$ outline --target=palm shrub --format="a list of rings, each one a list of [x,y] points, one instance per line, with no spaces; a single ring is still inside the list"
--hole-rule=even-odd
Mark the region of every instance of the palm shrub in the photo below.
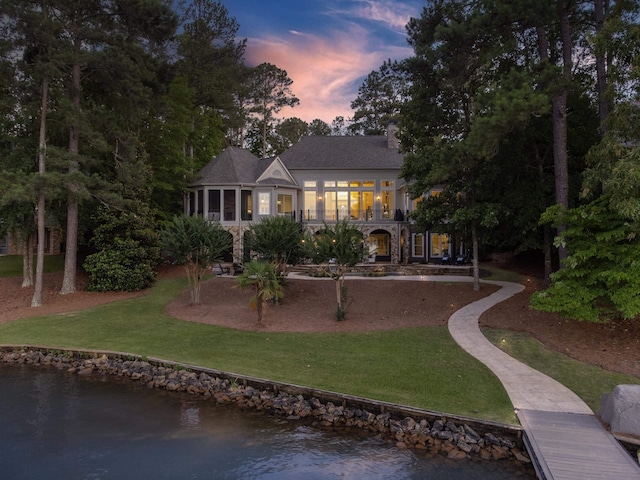
[[[283,297],[283,287],[278,274],[275,264],[257,260],[251,260],[245,267],[242,274],[236,278],[237,286],[244,290],[252,290],[254,294],[250,300],[252,308],[256,310],[258,317],[257,325],[262,325],[262,321],[266,304],[271,300],[277,300]]]
[[[207,271],[216,262],[220,260],[222,256],[233,244],[232,236],[217,222],[211,222],[200,216],[177,215],[161,232],[162,245],[165,251],[176,263],[184,265],[187,273],[191,295],[191,303],[195,305],[200,303],[201,282]]]

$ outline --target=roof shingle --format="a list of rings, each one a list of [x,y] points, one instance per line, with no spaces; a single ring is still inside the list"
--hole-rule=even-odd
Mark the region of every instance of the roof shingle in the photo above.
[[[248,150],[232,146],[227,148],[204,167],[200,171],[196,178],[191,183],[192,186],[206,184],[250,184],[254,183],[271,163],[273,159],[259,159]]]
[[[402,168],[403,156],[396,148],[388,148],[387,136],[307,136],[279,156],[285,166],[290,170],[315,169],[330,169],[334,170],[347,169],[389,169],[398,170]]]

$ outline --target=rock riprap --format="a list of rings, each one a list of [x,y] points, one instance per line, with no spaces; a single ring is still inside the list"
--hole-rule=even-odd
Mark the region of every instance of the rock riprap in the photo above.
[[[349,396],[339,397],[333,392],[323,392],[333,400],[322,398],[323,391],[313,391],[316,395],[306,396],[294,391],[310,389],[256,379],[247,382],[247,377],[225,376],[222,371],[212,375],[210,370],[185,367],[170,362],[152,361],[125,354],[65,351],[45,349],[13,349],[0,352],[0,361],[8,363],[50,366],[78,375],[114,375],[145,383],[150,388],[158,388],[210,398],[219,403],[233,403],[240,407],[264,411],[283,416],[291,421],[305,419],[314,424],[332,428],[355,428],[366,429],[400,448],[411,448],[429,453],[446,455],[450,459],[477,458],[498,460],[509,458],[526,464],[530,460],[522,448],[518,432],[506,432],[497,435],[489,431],[482,434],[466,423],[457,423],[443,415],[439,417],[419,418],[385,411],[381,404],[372,401],[369,410],[355,404],[365,405],[367,400]],[[256,382],[264,383],[260,389],[248,384]],[[496,426],[492,424],[491,429],[496,430]]]

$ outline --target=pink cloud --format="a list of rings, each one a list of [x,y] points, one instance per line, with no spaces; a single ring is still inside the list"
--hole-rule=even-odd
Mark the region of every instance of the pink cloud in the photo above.
[[[294,108],[286,108],[278,115],[283,118],[298,117],[308,122],[319,118],[330,124],[336,116],[352,117],[353,113],[349,105],[356,97],[361,79],[373,70],[377,70],[387,58],[404,58],[412,54],[410,49],[390,46],[374,51],[368,43],[367,32],[358,26],[352,26],[351,31],[334,31],[328,38],[294,31],[280,37],[249,38],[246,55],[247,63],[253,65],[264,62],[271,63],[287,71],[289,78],[293,79],[292,91],[300,100],[300,105]]]
[[[350,8],[334,12],[335,17],[337,12],[340,15],[349,15],[357,18],[379,22],[387,26],[391,29],[401,34],[405,34],[405,27],[411,17],[416,15],[416,9],[414,5],[406,4],[393,0],[359,0]]]

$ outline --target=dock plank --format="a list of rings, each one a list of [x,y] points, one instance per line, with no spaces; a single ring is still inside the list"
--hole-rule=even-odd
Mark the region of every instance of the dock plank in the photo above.
[[[536,460],[536,470],[540,478],[558,480],[640,480],[640,468],[633,458],[604,428],[594,415],[526,410],[519,410],[517,415],[525,430],[527,447]]]

